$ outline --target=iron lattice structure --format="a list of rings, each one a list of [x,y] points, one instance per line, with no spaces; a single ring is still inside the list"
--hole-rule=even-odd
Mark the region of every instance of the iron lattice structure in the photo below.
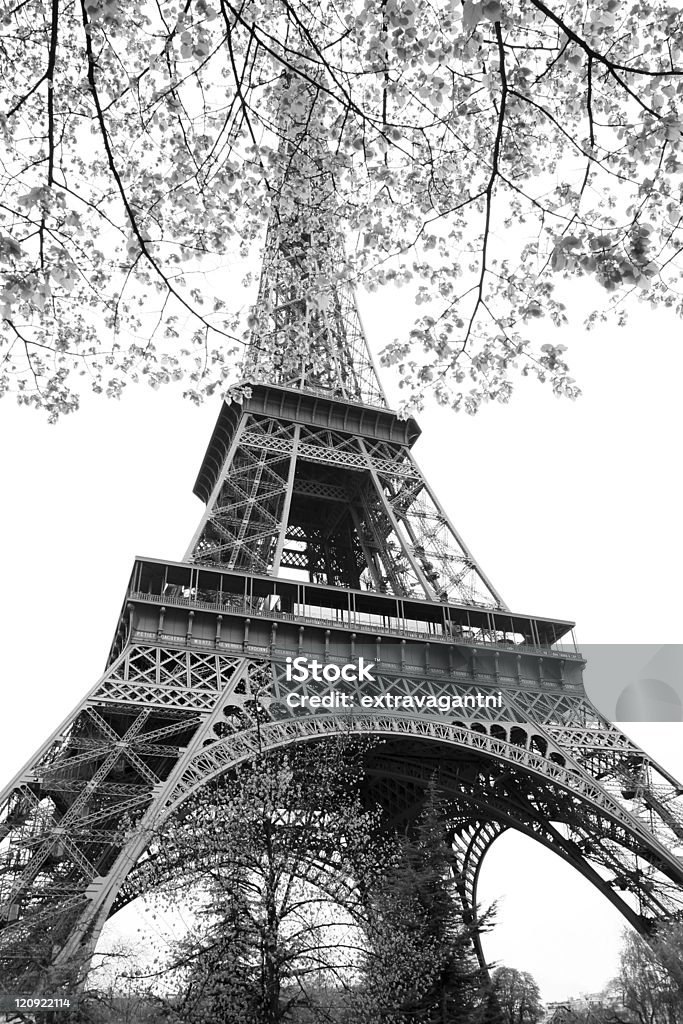
[[[366,342],[345,259],[343,237],[332,215],[336,204],[334,176],[326,161],[328,134],[321,98],[312,87],[284,76],[279,109],[280,169],[271,186],[273,194],[257,303],[253,311],[251,338],[242,369],[245,380],[274,383],[288,387],[312,389],[349,400],[386,407],[386,399]]]
[[[385,405],[345,275],[333,272],[338,250],[328,245],[323,259],[311,228],[295,234],[304,214],[287,205],[284,187],[271,215],[264,271],[241,403],[223,405],[194,488],[207,507],[184,561],[136,560],[105,671],[85,698],[2,793],[0,804],[0,978],[6,989],[40,991],[85,961],[109,915],[147,889],[150,844],[158,828],[210,782],[265,750],[347,734],[382,738],[367,760],[367,796],[381,803],[394,824],[414,819],[431,778],[452,801],[450,829],[455,874],[465,909],[474,913],[480,864],[497,836],[510,827],[533,837],[581,872],[642,932],[680,912],[683,896],[683,790],[671,776],[591,705],[583,691],[581,654],[562,645],[573,623],[510,612],[449,521],[411,455],[420,430],[412,419],[402,420]],[[286,658],[301,655],[341,665],[362,657],[375,665],[375,681],[344,685],[356,703],[333,713],[303,704],[326,684],[285,680]],[[431,700],[432,706],[408,709],[381,703],[387,693]],[[300,164],[311,177],[318,166],[305,151]],[[502,696],[480,707],[476,695]]]

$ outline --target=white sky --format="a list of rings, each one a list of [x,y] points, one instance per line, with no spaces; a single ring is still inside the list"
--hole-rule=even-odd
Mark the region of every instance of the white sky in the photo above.
[[[627,330],[564,330],[573,368],[586,393],[576,404],[555,399],[548,390],[527,382],[509,407],[487,407],[474,419],[436,409],[418,417],[424,432],[415,453],[458,529],[513,610],[577,620],[580,643],[680,643],[680,464],[682,352],[679,323],[671,316],[641,308]],[[0,638],[2,645],[2,717],[0,721],[0,781],[7,781],[98,678],[105,661],[135,554],[180,560],[202,510],[191,489],[218,412],[218,401],[197,410],[173,391],[156,393],[140,387],[119,403],[88,399],[82,412],[50,428],[39,414],[16,408],[9,399],[0,404],[1,467],[4,490]],[[615,973],[622,919],[592,887],[555,857],[521,836],[504,836],[492,850],[482,870],[480,896],[484,904],[499,899],[498,925],[486,944],[487,955],[535,974],[546,1000],[598,989]],[[404,329],[408,313],[394,291],[363,300],[364,320],[374,349]],[[683,777],[683,725],[630,725],[626,730],[679,777]]]

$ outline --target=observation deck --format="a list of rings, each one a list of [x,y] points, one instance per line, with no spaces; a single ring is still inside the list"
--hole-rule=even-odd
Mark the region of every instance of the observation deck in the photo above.
[[[251,388],[251,395],[241,403],[223,404],[201,465],[193,491],[202,501],[207,502],[224,464],[240,418],[245,413],[252,413],[310,427],[340,431],[356,437],[395,443],[412,448],[422,432],[413,417],[402,419],[386,407],[355,402],[336,397],[331,391],[309,388],[304,389],[288,388],[278,385],[252,384],[244,381],[239,387]]]
[[[300,653],[323,654],[332,660],[362,654],[377,661],[410,667],[411,671],[466,672],[495,682],[503,678],[519,683],[522,677],[533,684],[579,687],[584,661],[574,642],[572,622],[531,616],[473,606],[413,599],[196,565],[188,563],[139,558],[135,562],[109,663],[120,653],[128,638],[225,651],[241,650],[277,658]]]

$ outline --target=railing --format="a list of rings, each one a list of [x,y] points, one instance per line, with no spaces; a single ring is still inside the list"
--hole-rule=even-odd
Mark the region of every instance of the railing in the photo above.
[[[547,646],[475,637],[443,631],[435,633],[385,625],[381,623],[366,622],[352,614],[341,620],[332,616],[324,617],[285,612],[250,606],[248,602],[209,602],[191,597],[151,594],[135,591],[129,593],[129,599],[170,606],[185,607],[223,613],[233,613],[272,620],[306,624],[324,627],[359,631],[381,635],[391,635],[404,639],[409,638],[424,642],[484,648],[491,650],[510,653],[531,654],[580,662],[584,660],[580,652],[569,651]]]
[[[349,401],[353,403],[367,406],[373,409],[377,409],[385,412],[390,411],[385,403],[378,398],[377,400],[363,397],[359,398],[346,396],[342,394],[342,388],[338,387],[324,388],[311,385],[307,383],[296,389],[322,397],[338,401]],[[335,391],[340,393],[335,395]]]

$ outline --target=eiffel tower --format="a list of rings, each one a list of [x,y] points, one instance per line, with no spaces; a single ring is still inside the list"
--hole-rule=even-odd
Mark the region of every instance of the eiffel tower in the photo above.
[[[260,286],[238,398],[223,404],[194,486],[206,508],[183,561],[135,560],[104,675],[1,794],[0,809],[0,981],[6,990],[40,993],[88,960],[107,917],[146,891],[149,837],[207,783],[254,757],[257,751],[349,734],[382,738],[367,761],[366,791],[397,823],[413,819],[434,776],[454,807],[449,833],[460,897],[466,912],[475,913],[480,866],[493,841],[509,828],[538,840],[581,873],[642,933],[680,912],[683,901],[683,789],[670,775],[589,703],[582,684],[583,657],[567,643],[573,623],[511,612],[456,531],[412,455],[420,427],[390,410],[367,346],[346,267],[341,237],[330,221],[334,192],[319,143],[312,142],[311,100],[291,86],[283,90],[282,113],[288,169],[273,197]],[[286,678],[295,657],[340,668],[364,658],[374,677],[342,684],[353,706],[331,710],[313,700],[330,691],[330,683]]]

